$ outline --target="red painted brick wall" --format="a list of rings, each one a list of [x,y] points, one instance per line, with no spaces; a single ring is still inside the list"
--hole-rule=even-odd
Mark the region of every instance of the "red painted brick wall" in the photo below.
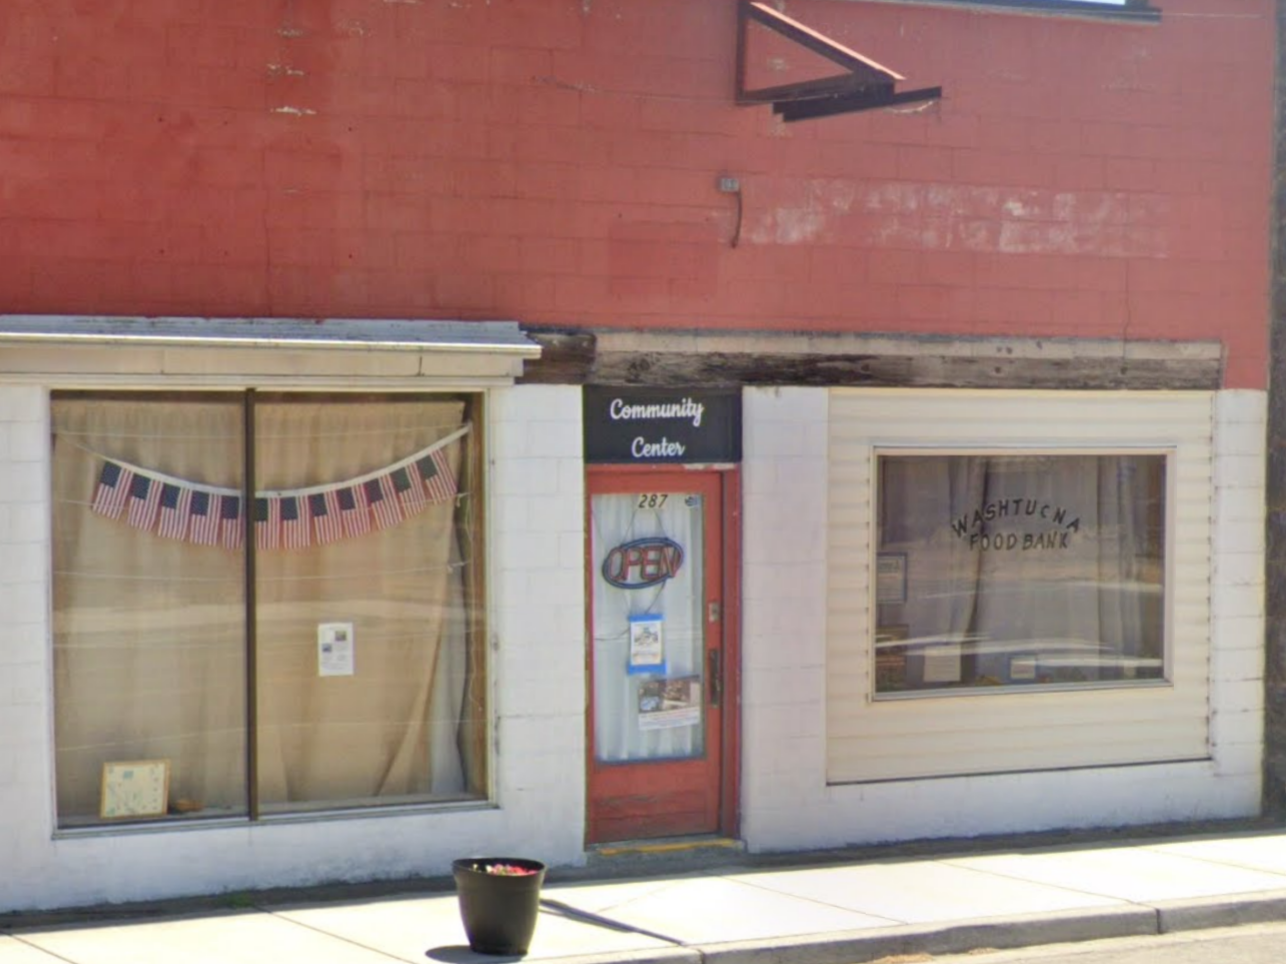
[[[788,0],[784,10],[909,77],[902,87],[944,85],[941,104],[784,125],[766,108],[733,106],[734,0],[5,0],[0,6],[0,312],[512,318],[531,323],[1225,340],[1229,387],[1263,387],[1267,332],[1273,19],[1270,0],[1162,0],[1163,22],[1147,25],[857,0]],[[754,82],[810,75],[810,55],[756,32],[751,37]],[[714,187],[721,172],[741,178],[745,217],[734,249],[734,200]]]

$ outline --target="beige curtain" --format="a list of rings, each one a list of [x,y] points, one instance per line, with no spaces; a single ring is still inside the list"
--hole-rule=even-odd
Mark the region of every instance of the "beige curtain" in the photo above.
[[[393,527],[307,550],[262,553],[257,556],[260,798],[263,805],[359,802],[368,797],[415,796],[434,792],[430,708],[435,669],[452,630],[458,643],[464,623],[451,615],[462,566],[454,537],[455,504],[437,504]],[[395,401],[363,404],[285,402],[256,405],[256,466],[259,490],[290,489],[358,476],[391,463],[457,430],[463,422],[461,403]],[[318,672],[318,624],[353,623],[354,675],[321,677]],[[461,445],[453,442],[446,451],[452,472],[458,478]],[[463,788],[446,786],[436,792],[457,793]]]
[[[97,814],[101,765],[108,760],[163,758],[171,761],[171,801],[189,800],[201,814],[245,812],[245,727],[244,552],[171,540],[92,513],[89,507],[103,455],[202,484],[240,488],[242,398],[218,399],[57,399],[54,408],[56,733],[59,813],[64,822]],[[462,574],[469,559],[456,534],[456,504],[448,501],[406,518],[398,525],[326,545],[256,553],[258,764],[260,804],[267,810],[351,805],[463,794],[466,782],[457,744],[468,618]],[[281,490],[333,483],[374,472],[456,431],[464,422],[462,401],[267,399],[256,406],[256,491]],[[354,659],[352,675],[320,676],[317,626],[324,623],[353,624]],[[464,442],[445,449],[452,473],[458,477]]]

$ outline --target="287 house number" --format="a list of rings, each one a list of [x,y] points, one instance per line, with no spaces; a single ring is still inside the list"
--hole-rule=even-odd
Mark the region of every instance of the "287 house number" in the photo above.
[[[665,505],[668,498],[668,493],[645,493],[639,495],[638,499],[637,508],[644,509],[658,509]]]

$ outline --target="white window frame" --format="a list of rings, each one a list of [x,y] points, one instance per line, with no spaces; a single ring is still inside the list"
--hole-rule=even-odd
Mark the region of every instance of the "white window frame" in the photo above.
[[[834,389],[829,392],[826,674],[826,782],[831,785],[995,773],[1210,759],[1212,616],[1213,394],[1200,392],[1099,392]],[[1172,452],[1167,467],[1166,680],[1128,686],[1075,684],[1028,691],[1002,687],[928,692],[918,698],[873,699],[874,451]]]

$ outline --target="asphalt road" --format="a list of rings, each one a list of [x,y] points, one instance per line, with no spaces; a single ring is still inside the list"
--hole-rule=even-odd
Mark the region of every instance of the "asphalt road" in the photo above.
[[[943,956],[909,955],[882,959],[881,964],[1024,964],[1281,964],[1286,961],[1286,923],[1261,925],[1250,925],[1216,930],[1180,932],[1166,935],[1116,939],[1015,950],[993,951],[980,950],[968,954]]]

